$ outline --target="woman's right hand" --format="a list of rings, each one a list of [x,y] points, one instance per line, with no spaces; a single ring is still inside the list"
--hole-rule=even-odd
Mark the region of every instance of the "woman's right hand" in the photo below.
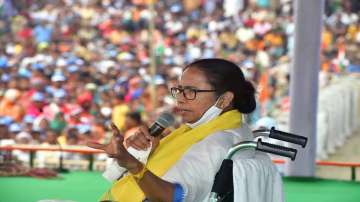
[[[160,138],[151,136],[146,126],[140,126],[136,132],[132,135],[130,136],[125,139],[125,145],[128,147],[132,147],[137,150],[147,150],[151,145],[153,150],[155,148],[156,148],[159,142],[159,139]]]
[[[107,144],[101,144],[96,142],[88,141],[86,145],[92,148],[102,150],[111,158],[112,158],[116,159],[119,165],[127,169],[132,173],[136,173],[142,168],[142,164],[133,156],[127,151],[123,144],[124,139],[117,127],[112,122],[111,126],[113,131],[113,135],[110,140],[111,141]]]

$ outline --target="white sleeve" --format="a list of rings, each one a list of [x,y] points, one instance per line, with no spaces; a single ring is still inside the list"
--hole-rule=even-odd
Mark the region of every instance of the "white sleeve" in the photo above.
[[[105,172],[103,173],[103,177],[109,181],[111,182],[115,181],[121,177],[127,170],[126,168],[120,166],[115,159],[111,158],[110,157],[107,161],[107,164]],[[143,163],[146,164],[148,157],[151,151],[151,146],[146,150],[137,150],[132,147],[128,147],[127,151],[138,160]]]
[[[128,170],[118,165],[117,161],[112,158],[108,158],[106,162],[106,168],[104,172],[103,173],[103,177],[109,181],[109,182],[113,182],[119,179],[119,178]]]

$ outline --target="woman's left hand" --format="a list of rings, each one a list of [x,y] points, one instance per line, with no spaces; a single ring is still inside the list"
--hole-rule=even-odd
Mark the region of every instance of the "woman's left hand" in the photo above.
[[[87,146],[91,147],[92,148],[102,150],[111,158],[115,158],[120,166],[121,166],[128,169],[129,171],[133,173],[140,168],[141,169],[142,164],[134,157],[130,154],[128,152],[124,146],[123,143],[123,137],[120,132],[118,128],[112,122],[111,126],[113,134],[109,143],[107,144],[102,144],[94,142],[87,142]]]

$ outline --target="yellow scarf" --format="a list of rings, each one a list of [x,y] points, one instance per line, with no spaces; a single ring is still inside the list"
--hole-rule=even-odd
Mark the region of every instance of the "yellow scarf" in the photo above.
[[[191,146],[207,137],[207,136],[216,132],[228,129],[237,128],[241,126],[241,114],[237,110],[233,110],[227,112],[205,124],[203,124],[193,129],[185,125],[183,125],[161,140],[158,146],[148,159],[146,166],[152,173],[158,176],[163,176],[185,153]],[[109,200],[121,202],[140,202],[144,200],[145,196],[141,189],[131,175],[128,175],[115,182],[112,186],[110,191],[104,194],[101,200]]]

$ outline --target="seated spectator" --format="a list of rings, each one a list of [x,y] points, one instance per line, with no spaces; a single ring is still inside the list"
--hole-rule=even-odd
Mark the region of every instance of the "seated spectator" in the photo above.
[[[14,120],[18,122],[22,121],[22,119],[24,115],[24,110],[22,106],[17,103],[17,99],[19,98],[20,94],[20,92],[16,89],[8,89],[5,93],[3,100],[1,100],[0,105],[0,116],[8,116],[12,118]]]
[[[124,138],[125,140],[129,138],[131,136],[135,134],[135,133],[142,124],[142,120],[141,115],[139,112],[130,112],[126,114],[125,121],[125,129]],[[127,141],[124,141],[124,144],[127,148],[126,142]]]

